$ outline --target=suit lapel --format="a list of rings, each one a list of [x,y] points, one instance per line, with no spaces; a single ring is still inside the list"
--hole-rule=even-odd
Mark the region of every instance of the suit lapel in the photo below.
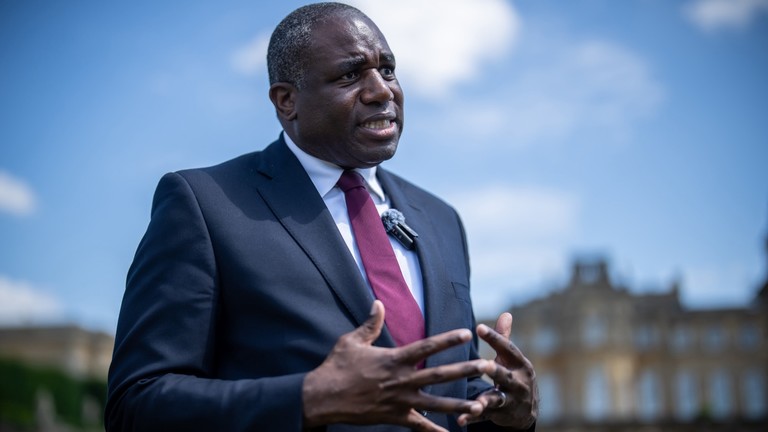
[[[302,166],[286,146],[282,138],[264,150],[258,167],[257,190],[278,220],[314,263],[349,314],[359,327],[368,317],[373,299],[357,267],[337,229],[334,221],[314,186]]]

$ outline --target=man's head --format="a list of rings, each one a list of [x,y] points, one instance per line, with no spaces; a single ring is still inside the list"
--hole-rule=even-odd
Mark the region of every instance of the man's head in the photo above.
[[[403,124],[403,93],[394,74],[395,59],[384,37],[374,23],[360,11],[350,6],[337,3],[320,3],[302,7],[291,13],[277,26],[271,38],[267,55],[270,83],[270,98],[275,106],[282,126],[294,142],[307,153],[345,168],[372,167],[392,157],[396,150]]]

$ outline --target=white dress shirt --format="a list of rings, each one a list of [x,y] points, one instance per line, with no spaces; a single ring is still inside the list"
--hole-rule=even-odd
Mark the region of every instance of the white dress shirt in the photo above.
[[[309,155],[301,149],[283,132],[284,139],[288,147],[298,159],[322,198],[335,222],[337,227],[349,250],[355,260],[366,283],[370,287],[354,237],[348,215],[344,193],[336,184],[344,170],[336,165]],[[388,236],[406,283],[423,314],[424,310],[424,302],[422,277],[418,259],[415,252],[405,248],[391,236]],[[380,215],[390,208],[390,203],[376,177],[376,167],[370,168],[355,169],[363,178],[373,201]]]

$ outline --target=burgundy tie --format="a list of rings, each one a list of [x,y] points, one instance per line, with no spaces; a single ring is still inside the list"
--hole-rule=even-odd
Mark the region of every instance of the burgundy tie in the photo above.
[[[337,184],[344,191],[350,222],[368,280],[376,296],[385,305],[385,322],[397,345],[402,346],[424,338],[425,332],[423,316],[404,279],[381,219],[361,176],[353,171],[348,170],[343,172]]]

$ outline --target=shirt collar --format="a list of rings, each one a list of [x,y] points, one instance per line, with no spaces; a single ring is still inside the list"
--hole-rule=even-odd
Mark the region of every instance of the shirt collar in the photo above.
[[[283,131],[283,137],[288,147],[297,158],[309,176],[321,197],[323,197],[333,189],[344,170],[340,167],[334,164],[315,157],[305,152],[295,144],[287,134]],[[376,176],[377,166],[370,168],[356,168],[355,171],[359,173],[366,182],[368,190],[377,196],[382,202],[386,200],[384,192]]]

